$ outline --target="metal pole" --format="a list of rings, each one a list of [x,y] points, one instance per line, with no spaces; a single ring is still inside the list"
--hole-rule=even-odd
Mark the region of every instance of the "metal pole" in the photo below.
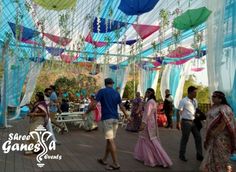
[[[133,64],[134,69],[133,72],[134,72],[133,75],[133,81],[134,79],[133,86],[134,88],[133,97],[135,100],[135,61]]]
[[[3,70],[4,74],[3,77],[4,75],[4,77],[2,93],[1,97],[2,107],[2,112],[1,119],[0,123],[1,127],[6,128],[7,126],[7,105],[6,98],[7,100],[6,89],[8,77],[8,59],[6,59],[5,54],[6,56],[6,52],[9,46],[10,39],[8,39],[4,44],[3,46],[2,55],[4,71]]]

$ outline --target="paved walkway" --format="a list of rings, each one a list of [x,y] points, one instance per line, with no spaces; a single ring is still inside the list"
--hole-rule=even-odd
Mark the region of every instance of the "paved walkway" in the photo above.
[[[28,156],[24,156],[22,152],[12,152],[5,154],[1,150],[0,157],[0,172],[15,172],[47,171],[105,171],[103,166],[96,162],[96,158],[102,156],[105,148],[105,141],[101,130],[91,132],[87,132],[72,126],[70,128],[70,132],[63,135],[57,135],[58,140],[63,144],[57,146],[57,150],[49,153],[54,154],[62,154],[62,160],[44,160],[45,165],[41,170],[36,164],[36,155]],[[186,162],[183,162],[178,159],[179,142],[181,133],[177,130],[172,130],[160,128],[160,133],[161,143],[171,158],[174,164],[171,168],[166,169],[158,167],[152,168],[145,166],[140,162],[136,161],[133,157],[133,149],[139,134],[127,132],[123,128],[119,128],[117,140],[118,154],[121,167],[120,171],[174,171],[178,172],[191,171],[198,171],[200,163],[195,157],[195,147],[192,135],[188,143],[186,158],[190,159]],[[0,129],[1,146],[7,139],[9,133],[14,132],[12,133],[27,134],[28,123],[26,118],[25,120],[21,120],[12,122],[13,128]],[[233,166],[236,166],[235,161]]]

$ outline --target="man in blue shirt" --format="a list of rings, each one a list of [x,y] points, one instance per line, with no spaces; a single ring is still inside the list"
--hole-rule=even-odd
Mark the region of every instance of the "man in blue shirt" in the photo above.
[[[56,120],[56,115],[58,111],[61,112],[60,108],[59,107],[59,103],[57,95],[55,91],[55,87],[54,85],[50,85],[50,87],[52,91],[50,96],[50,100],[49,109],[51,121],[56,127],[60,128],[60,133],[63,134],[65,129],[64,127],[59,124]]]
[[[104,129],[104,133],[106,141],[106,149],[105,153],[103,157],[98,159],[98,162],[104,165],[107,165],[107,162],[108,154],[111,153],[113,164],[108,166],[109,169],[119,169],[120,167],[117,157],[117,155],[116,146],[114,141],[118,127],[118,118],[119,118],[117,109],[119,105],[126,118],[128,117],[124,107],[122,104],[120,94],[115,90],[113,88],[114,81],[110,78],[106,78],[105,81],[105,88],[99,90],[96,96],[96,101],[101,103],[102,118],[101,118],[103,125]]]

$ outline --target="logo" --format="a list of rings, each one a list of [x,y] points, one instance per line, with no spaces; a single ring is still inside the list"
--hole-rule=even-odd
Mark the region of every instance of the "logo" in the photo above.
[[[35,131],[30,132],[29,135],[19,135],[17,132],[16,134],[10,133],[7,141],[3,142],[2,149],[4,153],[7,153],[11,151],[25,151],[40,152],[37,156],[36,158],[38,167],[42,168],[45,164],[43,163],[43,159],[56,159],[60,160],[62,159],[62,155],[56,154],[58,155],[49,155],[47,151],[56,150],[56,142],[51,139],[51,142],[50,139],[52,136],[52,133],[51,133],[45,129],[42,125],[39,125],[35,130]],[[15,141],[22,141],[25,143],[18,143]],[[36,143],[32,143],[32,141],[37,141]]]

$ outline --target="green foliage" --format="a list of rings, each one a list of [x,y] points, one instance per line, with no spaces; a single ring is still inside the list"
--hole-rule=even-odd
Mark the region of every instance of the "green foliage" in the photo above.
[[[66,77],[64,77],[58,78],[55,82],[55,84],[56,88],[60,88],[63,92],[65,91],[70,93],[72,94],[76,94],[77,92],[81,92],[82,88],[84,90],[86,90],[86,96],[90,95],[91,93],[95,93],[98,89],[98,87],[96,85],[96,80],[94,78],[81,74],[76,78],[72,78],[70,79]]]
[[[201,85],[196,84],[195,80],[195,76],[194,75],[190,75],[189,79],[185,81],[185,83],[183,93],[183,97],[187,96],[187,90],[189,86],[194,86],[198,88],[197,94],[197,98],[196,98],[198,101],[198,103],[207,104],[211,103],[210,102],[209,93],[209,88],[207,87],[205,87]],[[156,93],[156,97],[158,101],[158,102],[162,102],[163,101],[161,97],[160,88],[160,81],[161,77],[160,76],[158,83]]]
[[[187,80],[186,81],[184,86],[183,97],[187,96],[187,91],[188,87],[192,85],[193,86],[194,86],[198,88],[197,92],[197,96],[196,100],[197,99],[199,103],[210,103],[209,92],[209,88],[207,87],[205,87],[201,85],[196,84],[195,80],[195,76],[194,75],[190,75],[189,79]]]
[[[69,79],[65,77],[61,77],[63,78],[58,78],[55,83],[56,88],[61,88],[65,90],[72,90],[70,89],[74,90],[75,89],[74,87],[76,86],[76,82],[75,79]]]
[[[137,89],[138,83],[139,82],[135,81],[135,90],[134,87],[134,80],[130,80],[132,81],[128,81],[126,84],[123,96],[123,98],[132,99],[134,98],[134,93],[135,93]]]

